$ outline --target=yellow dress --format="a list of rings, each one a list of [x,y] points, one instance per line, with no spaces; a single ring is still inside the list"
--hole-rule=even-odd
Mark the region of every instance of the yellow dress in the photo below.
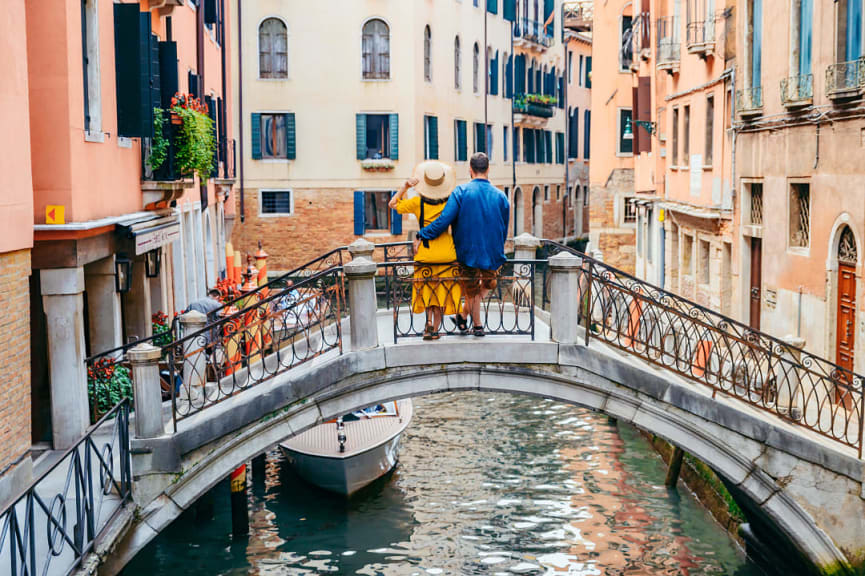
[[[445,314],[452,315],[459,312],[462,295],[460,285],[456,279],[459,275],[459,267],[457,263],[453,238],[449,229],[436,238],[429,241],[426,247],[422,242],[415,256],[415,261],[425,264],[416,267],[414,274],[412,301],[412,309],[414,313],[424,312],[428,306],[438,306],[443,308]],[[400,200],[395,208],[399,214],[414,213],[422,228],[429,225],[439,217],[447,203],[432,204],[424,202],[424,221],[420,224],[421,212],[421,198],[417,196],[412,198]]]

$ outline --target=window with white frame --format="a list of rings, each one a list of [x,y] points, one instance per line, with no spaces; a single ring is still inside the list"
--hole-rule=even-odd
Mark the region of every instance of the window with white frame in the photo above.
[[[260,215],[278,215],[285,216],[293,214],[293,195],[291,190],[262,190],[260,193]]]
[[[791,247],[806,248],[810,245],[810,185],[807,183],[791,183],[789,197],[789,244]]]
[[[624,199],[622,220],[624,224],[635,224],[637,220],[638,209],[637,198],[633,197],[628,197]]]
[[[280,79],[287,78],[287,29],[285,23],[277,18],[266,18],[259,27],[259,77],[265,79]]]
[[[382,19],[373,19],[366,22],[363,27],[362,38],[362,66],[364,79],[390,79],[390,42],[388,25]]]

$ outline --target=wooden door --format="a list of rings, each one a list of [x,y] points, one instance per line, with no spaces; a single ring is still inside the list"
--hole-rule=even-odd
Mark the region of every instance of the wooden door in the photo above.
[[[856,286],[855,268],[847,264],[839,263],[838,282],[836,339],[836,364],[852,372],[854,360]],[[840,387],[836,389],[836,401],[842,401],[846,404],[852,400],[849,394],[845,394],[845,388]],[[846,384],[850,384],[849,378],[845,378]]]
[[[762,240],[759,238],[751,238],[751,258],[750,281],[750,314],[749,323],[750,327],[756,330],[760,329],[761,298],[762,270]]]

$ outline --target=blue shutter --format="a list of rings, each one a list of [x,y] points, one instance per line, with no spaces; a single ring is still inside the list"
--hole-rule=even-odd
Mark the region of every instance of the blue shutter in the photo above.
[[[261,113],[251,113],[251,141],[252,159],[261,159]]]
[[[751,87],[757,87],[761,86],[761,66],[762,44],[762,0],[753,0],[753,20],[752,35],[753,39],[752,48],[752,54]]]
[[[391,209],[391,229],[390,231],[392,235],[402,235],[402,215],[399,214],[396,209]],[[394,196],[396,193],[394,191]]]
[[[294,113],[288,113],[285,115],[286,135],[286,155],[287,159],[296,159],[296,138],[295,115]]]
[[[526,75],[525,56],[521,54],[516,57],[515,74],[516,74],[515,89],[515,94],[524,94],[526,91]]]
[[[590,159],[590,143],[591,121],[591,111],[587,109],[584,113],[584,159]]]
[[[847,16],[846,14],[847,26],[846,58],[849,62],[858,59],[862,54],[862,0],[847,0]]]
[[[512,22],[516,20],[516,0],[503,0],[503,18],[508,21]]]
[[[504,88],[505,97],[509,99],[513,97],[514,59],[513,55],[509,55],[506,65],[505,76],[505,90]]]
[[[555,0],[544,0],[544,15],[543,22],[547,21],[553,13],[555,9]],[[555,25],[554,17],[550,23],[549,27],[545,28],[544,34],[550,37],[554,35]]]
[[[366,136],[366,114],[356,114],[356,156],[358,160],[362,160],[366,158],[367,153]]]
[[[558,79],[558,83],[557,98],[558,106],[560,109],[564,109],[564,77],[560,76]]]
[[[458,152],[456,160],[459,161],[466,161],[468,156],[467,153],[467,123],[463,120],[457,120],[457,146]]]
[[[558,164],[565,164],[565,137],[564,133],[558,132],[556,134],[556,160]]]
[[[498,0],[487,0],[487,10],[488,12],[493,14],[497,14],[498,8]]]
[[[438,129],[437,118],[438,117],[432,116],[429,119],[429,125],[430,159],[439,159]]]
[[[399,121],[398,114],[390,114],[389,122],[390,142],[390,158],[394,160],[399,159]]]
[[[361,237],[365,231],[364,195],[364,191],[354,191],[354,234]]]
[[[806,75],[811,73],[812,43],[813,17],[813,0],[801,0],[800,9],[800,27],[799,50],[799,75]]]

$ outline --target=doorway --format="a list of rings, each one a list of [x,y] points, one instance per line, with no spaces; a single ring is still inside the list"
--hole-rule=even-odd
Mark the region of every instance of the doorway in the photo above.
[[[857,260],[857,252],[855,238],[849,226],[845,226],[840,235],[837,256],[838,262],[836,326],[836,364],[852,373],[854,366],[856,291],[856,277],[855,272]],[[852,402],[852,398],[843,387],[837,387],[835,391],[835,400],[846,405]],[[852,384],[849,373],[841,376],[848,386]]]
[[[750,303],[749,326],[755,330],[760,330],[761,300],[762,268],[762,238],[752,237],[750,241],[750,284],[749,295]]]

